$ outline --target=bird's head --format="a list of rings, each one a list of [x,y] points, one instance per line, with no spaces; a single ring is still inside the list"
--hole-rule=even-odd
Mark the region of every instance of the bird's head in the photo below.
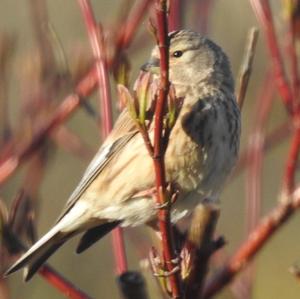
[[[193,31],[185,30],[180,30],[169,33],[170,44],[169,49],[169,72],[170,80],[177,90],[181,86],[190,86],[209,85],[216,86],[225,85],[232,90],[234,89],[234,85],[229,62],[226,55],[220,47],[210,40]],[[145,70],[157,74],[159,74],[160,57],[157,45],[153,50],[149,61],[141,68]]]

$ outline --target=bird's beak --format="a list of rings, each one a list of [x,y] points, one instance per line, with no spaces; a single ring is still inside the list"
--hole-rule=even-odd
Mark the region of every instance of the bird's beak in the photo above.
[[[141,66],[141,70],[155,74],[159,74],[160,70],[160,61],[159,59],[155,57],[151,57],[149,61],[143,65]]]

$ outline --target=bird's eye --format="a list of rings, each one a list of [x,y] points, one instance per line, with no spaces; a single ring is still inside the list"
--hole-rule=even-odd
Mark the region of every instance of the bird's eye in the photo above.
[[[182,56],[183,55],[183,51],[177,51],[173,52],[172,56],[176,58],[178,58]]]

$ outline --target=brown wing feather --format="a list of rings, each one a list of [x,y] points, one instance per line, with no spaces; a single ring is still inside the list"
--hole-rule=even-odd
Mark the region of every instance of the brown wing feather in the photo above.
[[[66,214],[74,205],[76,203],[83,193],[90,185],[99,174],[105,167],[115,154],[119,152],[138,131],[134,121],[131,117],[125,108],[119,116],[112,131],[106,139],[98,152],[87,168],[81,180],[78,185],[69,198],[64,209],[61,214],[57,220],[57,222],[61,220]],[[102,154],[105,157],[101,157]]]

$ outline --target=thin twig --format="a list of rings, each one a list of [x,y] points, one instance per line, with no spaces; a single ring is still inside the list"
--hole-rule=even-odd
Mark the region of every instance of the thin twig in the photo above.
[[[241,109],[242,109],[244,102],[247,89],[252,70],[252,66],[255,53],[256,46],[258,37],[258,29],[254,27],[252,28],[251,28],[248,34],[248,39],[245,51],[245,57],[244,57],[240,72],[239,78],[239,82],[237,94],[237,102],[240,108]]]
[[[262,1],[260,0],[250,0],[250,2],[262,27],[264,30],[268,46],[271,56],[272,61],[272,65],[274,70],[275,82],[276,80],[278,90],[287,109],[291,113],[293,110],[293,94],[287,80],[286,75],[284,70],[284,66],[280,52],[274,26],[269,0]]]
[[[281,201],[268,215],[264,217],[236,252],[226,263],[223,267],[216,272],[206,285],[204,289],[204,294],[203,298],[207,299],[212,297],[227,285],[239,273],[244,269],[259,251],[267,242],[290,218],[300,207],[300,187],[298,187],[288,201]]]
[[[86,100],[88,95],[93,91],[96,85],[96,69],[92,68],[88,74],[80,81],[76,88],[77,93],[67,96],[63,102],[59,106],[56,110],[53,115],[35,134],[30,142],[22,149],[17,152],[10,153],[5,155],[5,159],[0,162],[0,184],[6,181],[16,170],[19,166],[23,162],[44,143],[48,136],[56,127],[65,122],[80,105],[82,101]]]
[[[288,158],[286,164],[286,168],[284,177],[283,182],[283,193],[287,196],[293,192],[295,184],[295,176],[297,165],[300,147],[300,129],[297,129],[293,135],[288,155]]]
[[[275,146],[279,146],[283,141],[289,137],[292,131],[293,127],[290,121],[286,121],[276,127],[270,133],[266,135],[264,144],[263,149],[264,153],[268,152],[273,149],[274,149]],[[250,159],[249,161],[249,153],[251,149],[247,147],[240,155],[239,160],[235,169],[232,175],[232,179],[238,177],[241,172],[244,171],[251,161]]]
[[[297,48],[296,41],[297,43],[297,22],[299,22],[299,12],[300,4],[298,0],[296,1],[289,1],[293,3],[290,4],[290,9],[288,12],[288,45],[287,50],[290,62],[290,70],[292,86],[293,93],[294,99],[299,101],[299,96],[300,80],[298,67],[299,65],[298,61]]]
[[[54,131],[51,135],[52,140],[59,146],[68,152],[69,152],[86,161],[90,161],[94,153],[94,151],[86,144],[81,139],[77,134],[70,129],[63,125],[61,125],[58,129]]]
[[[197,0],[199,1],[194,1],[193,18],[193,22],[196,29],[203,35],[207,35],[208,33],[209,27],[209,23],[211,12],[213,6],[215,1],[213,0]]]
[[[103,31],[102,26],[99,22],[97,25],[94,15],[92,7],[89,0],[78,0],[79,5],[84,19],[90,42],[94,58],[97,71],[98,88],[100,96],[99,105],[102,114],[100,122],[100,125],[102,132],[103,139],[108,135],[112,128],[113,123],[112,118],[112,113],[111,96],[109,79],[108,74],[108,66],[107,68],[105,49]]]
[[[262,89],[257,98],[254,111],[253,120],[253,127],[249,137],[248,146],[248,154],[249,152],[248,160],[251,161],[247,169],[246,186],[245,190],[246,202],[245,216],[246,235],[248,235],[257,225],[260,215],[262,200],[261,195],[263,162],[264,156],[265,126],[267,121],[275,98],[275,94],[273,84],[273,76],[270,70],[268,71],[262,84]],[[251,298],[252,285],[255,267],[254,263],[252,263],[243,274],[238,282],[233,285],[237,286],[241,285],[241,280],[243,283],[243,298]],[[234,288],[237,292],[238,288]]]
[[[121,27],[121,30],[116,39],[116,51],[114,59],[116,60],[116,55],[117,57],[120,52],[120,51],[127,48],[131,42],[133,37],[138,29],[142,19],[147,11],[148,11],[150,6],[153,5],[153,0],[138,0],[140,1],[136,1],[134,6],[131,11],[127,19],[125,24]]]

